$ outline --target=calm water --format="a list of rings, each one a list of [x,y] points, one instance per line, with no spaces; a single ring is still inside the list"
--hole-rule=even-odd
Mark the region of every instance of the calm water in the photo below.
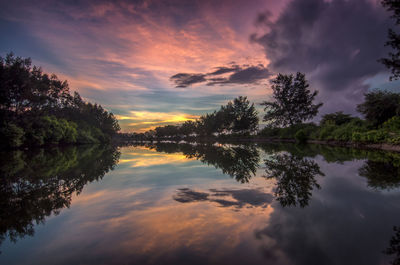
[[[318,146],[274,145],[198,145],[162,143],[158,144],[116,148],[99,146],[6,153],[1,153],[0,211],[0,264],[264,264],[353,264],[400,264],[400,232],[393,228],[400,225],[400,154]]]

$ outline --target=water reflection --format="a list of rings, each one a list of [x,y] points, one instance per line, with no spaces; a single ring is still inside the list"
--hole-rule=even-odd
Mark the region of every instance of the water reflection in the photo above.
[[[272,179],[276,180],[275,196],[277,201],[284,207],[287,206],[296,206],[297,204],[301,207],[307,206],[312,195],[312,191],[314,187],[319,189],[320,187],[315,178],[317,176],[325,176],[320,170],[319,165],[314,161],[304,158],[299,157],[289,153],[283,154],[275,154],[264,160],[266,168],[265,170],[267,179]]]
[[[245,183],[249,182],[250,178],[254,176],[259,165],[260,155],[259,150],[253,145],[225,145],[203,144],[199,145],[166,143],[155,143],[157,144],[147,146],[161,152],[172,153],[181,152],[188,158],[194,158],[208,165],[211,165],[237,180],[238,182]]]
[[[388,246],[392,225],[400,220],[400,194],[398,176],[398,154],[322,146],[274,145],[227,145],[158,143],[120,149],[122,153],[117,167],[111,172],[119,157],[118,151],[110,147],[75,148],[62,150],[55,149],[32,154],[21,152],[2,154],[0,168],[3,178],[1,182],[1,214],[1,236],[17,239],[36,230],[36,235],[19,240],[14,246],[7,239],[3,243],[4,252],[0,257],[0,264],[80,264],[84,256],[84,264],[273,264],[281,265],[340,264],[389,264],[390,259],[395,261],[398,238],[397,231],[386,254],[382,253]],[[71,209],[54,218],[49,218],[44,226],[35,227],[36,222],[44,222],[46,217],[71,205]],[[96,183],[86,184],[97,179],[102,180]],[[82,191],[79,196],[71,196]]]
[[[113,169],[118,161],[119,153],[116,148],[108,146],[92,146],[88,147],[54,148],[48,150],[40,149],[33,152],[16,151],[8,154],[0,153],[0,209],[0,244],[7,236],[12,242],[27,235],[33,236],[35,224],[44,223],[46,217],[52,214],[58,215],[62,209],[70,206],[72,194],[79,194],[87,183],[100,179],[108,172]]]
[[[396,226],[393,227],[394,234],[390,240],[389,245],[389,247],[383,252],[391,257],[394,256],[391,262],[392,265],[400,265],[400,227]]]
[[[191,189],[187,188],[180,188],[177,192],[173,197],[174,200],[182,203],[199,202],[212,202],[216,204],[221,207],[233,207],[237,208],[250,207],[261,207],[265,208],[272,202],[273,196],[258,189],[248,189],[226,190],[211,189],[207,192],[203,192],[195,191]]]
[[[264,160],[265,166],[265,178],[269,180],[276,180],[274,194],[276,199],[283,206],[295,206],[306,207],[311,199],[313,190],[321,188],[316,178],[324,175],[315,159],[319,154],[326,162],[342,164],[348,161],[365,160],[364,164],[358,171],[360,176],[367,178],[368,186],[378,189],[385,189],[396,188],[400,186],[400,155],[396,153],[319,145],[270,144],[263,144],[259,146],[266,153],[270,155]],[[250,144],[242,145],[187,144],[165,143],[161,142],[147,145],[146,147],[157,151],[170,154],[181,153],[188,159],[196,159],[207,165],[211,165],[242,183],[248,183],[259,167],[260,155],[258,146]]]
[[[380,190],[394,189],[400,187],[400,155],[399,153],[374,150],[367,150],[351,148],[337,147],[333,147],[325,145],[304,145],[282,144],[265,144],[260,147],[267,153],[273,155],[280,152],[287,152],[289,156],[294,156],[300,158],[308,157],[313,159],[319,155],[327,162],[330,163],[342,164],[346,162],[364,160],[363,165],[359,168],[358,173],[361,176],[366,178],[369,187]]]

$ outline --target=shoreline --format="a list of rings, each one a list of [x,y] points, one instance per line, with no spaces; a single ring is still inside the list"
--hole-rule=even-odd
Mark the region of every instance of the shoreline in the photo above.
[[[400,152],[400,145],[395,145],[386,143],[376,144],[362,143],[346,142],[330,140],[307,140],[304,144],[317,144],[333,146],[342,147],[364,149],[370,149],[388,151],[396,152]],[[201,143],[207,142],[211,142],[230,143],[234,142],[273,143],[296,143],[296,139],[288,139],[266,138],[255,138],[250,138],[213,138],[205,138],[191,139],[187,142],[197,142]],[[114,144],[130,145],[131,144],[147,142],[157,142],[168,141],[177,143],[181,141],[185,141],[185,139],[154,139],[156,140],[138,141],[115,141]]]

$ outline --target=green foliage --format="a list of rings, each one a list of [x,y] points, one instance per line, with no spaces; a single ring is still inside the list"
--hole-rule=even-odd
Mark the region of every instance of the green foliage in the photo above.
[[[297,132],[302,131],[307,139],[312,137],[312,133],[316,131],[317,127],[315,124],[311,123],[306,123],[302,124],[297,124],[287,127],[283,128],[271,127],[266,127],[259,132],[258,135],[261,136],[269,138],[291,139],[296,139],[296,136]]]
[[[0,129],[3,137],[2,146],[14,147],[26,145],[64,144],[106,142],[110,140],[120,128],[116,119],[113,114],[108,112],[99,105],[84,102],[78,93],[70,94],[68,82],[59,80],[56,76],[43,73],[41,69],[35,66],[31,67],[31,60],[16,57],[12,54],[8,54],[5,59],[0,57],[0,116],[5,124]],[[25,138],[23,135],[25,130]]]
[[[333,131],[338,127],[332,124],[328,124],[324,126],[319,130],[319,133],[318,138],[321,140],[330,140],[334,139],[333,135]]]
[[[261,104],[265,106],[266,113],[264,116],[264,121],[266,121],[272,126],[283,126],[294,125],[313,118],[317,115],[319,109],[322,105],[322,103],[316,104],[312,104],[319,91],[310,92],[309,85],[304,74],[298,72],[296,76],[279,74],[276,78],[271,81],[272,84],[273,96],[274,101],[265,101]]]
[[[231,135],[249,135],[257,130],[258,124],[258,119],[257,112],[253,104],[250,104],[249,100],[245,97],[240,96],[227,104],[228,105],[223,106],[217,111],[203,115],[196,121],[187,121],[180,125],[172,125],[162,126],[155,128],[155,136],[158,138],[173,138],[195,134],[199,136],[211,136],[227,134]],[[143,136],[137,134],[137,138]]]
[[[323,115],[321,121],[320,120],[320,125],[324,125],[328,123],[331,123],[337,125],[341,125],[349,122],[354,118],[349,114],[345,114],[341,111],[333,113]]]
[[[77,142],[85,144],[98,143],[99,143],[99,141],[95,139],[95,138],[92,134],[90,130],[79,130],[77,137]]]
[[[353,132],[352,134],[352,138],[351,138],[353,142],[359,142],[363,141],[364,138],[362,133],[358,132]]]
[[[296,141],[300,143],[304,143],[306,142],[308,137],[304,129],[300,129],[302,130],[297,131],[295,135],[295,137]]]
[[[12,123],[6,123],[1,126],[0,131],[0,136],[2,145],[10,147],[17,147],[21,146],[24,140],[24,130],[16,125]]]
[[[400,116],[395,116],[391,118],[390,119],[383,123],[382,128],[395,132],[400,132]]]
[[[396,137],[392,137],[388,139],[388,143],[396,145],[400,145],[400,136],[394,136]]]
[[[366,139],[368,142],[375,143],[380,143],[384,141],[387,135],[384,131],[380,130],[371,130],[366,133]]]
[[[396,93],[384,91],[377,90],[372,92],[365,94],[365,99],[363,103],[357,106],[357,110],[364,115],[366,120],[376,127],[380,125],[397,114],[397,116],[400,112],[400,93]]]

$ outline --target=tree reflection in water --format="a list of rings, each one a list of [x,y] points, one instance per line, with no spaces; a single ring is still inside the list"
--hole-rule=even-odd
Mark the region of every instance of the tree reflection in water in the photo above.
[[[368,186],[372,187],[376,189],[385,190],[397,188],[400,186],[400,169],[399,165],[395,163],[395,161],[382,161],[367,160],[364,164],[359,170],[359,175],[367,178]]]
[[[290,154],[285,153],[283,154],[275,154],[264,161],[266,166],[266,174],[265,178],[270,179],[275,179],[276,181],[275,196],[282,206],[296,206],[298,203],[301,208],[307,206],[312,195],[312,191],[314,187],[319,189],[320,187],[315,178],[317,175],[324,176],[320,169],[319,165],[315,162],[311,160]]]
[[[34,224],[45,223],[45,218],[53,214],[58,215],[63,208],[70,206],[71,198],[74,193],[79,194],[87,183],[100,179],[116,165],[120,154],[115,147],[108,146],[72,147],[61,149],[57,148],[47,149],[39,149],[34,153],[18,151],[0,155],[0,209],[0,244],[7,237],[14,242],[26,235],[32,236],[34,232]]]
[[[223,173],[229,175],[241,183],[245,183],[249,182],[250,178],[254,176],[259,165],[260,158],[260,154],[257,148],[253,145],[240,145],[236,146],[228,145],[215,145],[211,144],[199,145],[184,144],[162,143],[158,143],[149,147],[161,152],[165,152],[169,153],[182,152],[187,158],[194,158],[208,165],[211,165],[218,169],[221,169]]]
[[[390,256],[394,256],[393,260],[391,262],[392,265],[400,265],[400,227],[395,226],[393,229],[394,230],[394,234],[390,240],[390,246],[383,252],[386,254]]]

